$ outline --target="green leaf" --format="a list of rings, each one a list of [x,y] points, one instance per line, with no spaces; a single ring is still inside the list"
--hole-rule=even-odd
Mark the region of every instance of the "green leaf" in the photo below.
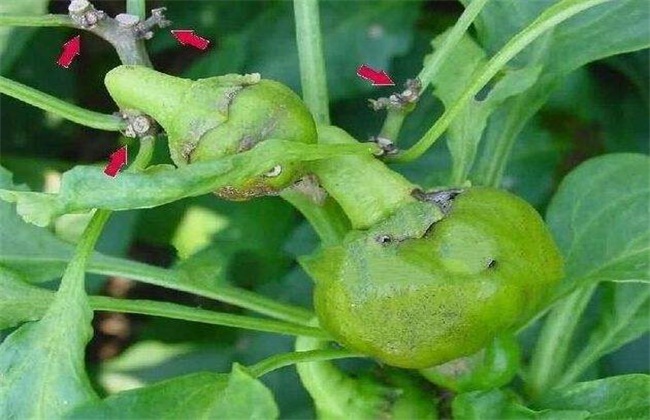
[[[494,419],[504,420],[525,419],[555,419],[559,420],[570,419],[574,420],[587,419],[589,412],[582,410],[567,410],[563,407],[560,407],[556,410],[551,410],[535,411],[521,404],[515,394],[511,392],[496,389],[489,391],[478,391],[460,394],[452,401],[452,410],[453,418],[459,420],[471,420]]]
[[[12,65],[26,43],[34,34],[36,28],[21,28],[17,29],[9,27],[0,27],[0,74],[4,74]],[[48,0],[23,0],[19,1],[8,1],[0,3],[0,13],[11,15],[41,15],[47,13]]]
[[[617,0],[596,6],[558,25],[549,33],[532,44],[510,63],[517,68],[532,67],[542,67],[541,75],[536,83],[526,91],[505,101],[493,117],[486,131],[484,151],[476,171],[476,177],[482,184],[493,184],[499,180],[505,169],[505,164],[515,139],[527,121],[545,103],[553,89],[571,71],[590,62],[613,55],[646,48],[650,45],[650,26],[646,25],[650,17],[650,10],[644,0]],[[480,40],[489,51],[495,51],[516,32],[530,23],[542,10],[553,4],[552,0],[529,2],[519,2],[515,0],[490,2],[482,12],[477,23]],[[607,39],[607,42],[594,42],[593,39]]]
[[[541,68],[537,66],[531,66],[518,70],[508,69],[482,98],[475,98],[470,101],[453,121],[449,129],[447,141],[454,162],[451,183],[459,186],[465,181],[476,156],[477,149],[483,132],[490,116],[505,100],[526,90],[534,84],[539,76]],[[485,65],[487,61],[485,52],[467,34],[460,41],[445,63],[441,67],[437,77],[433,82],[435,95],[440,98],[446,107],[452,106],[470,82],[475,72]],[[448,33],[444,33],[433,40],[432,45],[436,49],[441,46]]]
[[[118,393],[111,396],[102,401],[88,404],[74,411],[68,418],[87,419],[110,419],[114,418],[129,419],[155,418],[160,419],[199,418],[268,419],[278,417],[278,410],[271,392],[260,382],[252,377],[240,365],[234,364],[231,374],[197,373],[175,378],[142,388]]]
[[[122,172],[115,178],[107,177],[100,167],[88,166],[77,166],[63,175],[60,194],[50,194],[14,191],[4,189],[0,190],[0,199],[17,203],[17,210],[24,220],[39,226],[45,226],[51,223],[54,218],[63,214],[88,211],[93,208],[120,210],[152,207],[168,203],[186,197],[203,195],[229,185],[238,184],[257,176],[261,176],[277,165],[285,165],[293,162],[317,160],[347,154],[368,153],[372,147],[363,144],[343,145],[314,145],[271,139],[260,144],[250,151],[210,161],[199,162],[176,169],[169,165],[152,166],[143,172]]]
[[[5,268],[17,274],[24,281],[28,283],[40,283],[60,277],[63,272],[68,261],[72,258],[74,247],[70,244],[61,240],[48,229],[40,228],[25,222],[19,217],[11,204],[0,200],[0,250],[0,268]],[[11,174],[5,169],[0,166],[0,189],[24,191],[23,187],[17,187],[12,183]],[[105,267],[116,261],[95,251],[90,265],[94,267],[101,266]],[[109,233],[103,237],[103,242],[115,235]],[[122,217],[121,229],[129,221]],[[105,244],[110,246],[115,250],[114,244]]]
[[[324,55],[327,66],[328,94],[331,101],[375,91],[371,84],[358,78],[355,71],[359,64],[366,64],[388,71],[393,58],[406,53],[412,43],[413,33],[412,29],[417,19],[420,5],[418,1],[398,2],[390,0],[350,2],[328,1],[319,2]],[[244,73],[259,72],[263,77],[280,81],[296,91],[300,90],[300,80],[297,50],[295,39],[294,16],[291,2],[277,2],[265,5],[265,10],[253,19],[241,19],[241,31],[224,36],[220,49],[215,49],[212,54],[203,55],[188,71],[185,75],[192,78],[204,77],[231,72]],[[214,32],[221,32],[219,23],[212,26]],[[345,44],[345,55],[340,52]]]
[[[551,391],[537,403],[541,408],[577,410],[590,412],[589,419],[646,419],[650,410],[650,401],[647,396],[650,389],[650,375],[632,374],[579,383]]]
[[[546,219],[561,251],[566,259],[566,278],[562,291],[603,281],[625,281],[650,282],[650,232],[647,228],[650,198],[650,187],[647,182],[647,175],[650,170],[650,157],[638,154],[610,154],[587,161],[566,176],[549,206]]]
[[[59,239],[48,230],[25,223],[16,213],[12,205],[0,200],[0,223],[2,227],[0,231],[0,266],[5,267],[21,275],[26,280],[30,282],[39,282],[49,280],[60,276],[65,266],[65,262],[71,258],[73,253],[73,246]],[[13,185],[10,172],[0,166],[0,189],[23,191]]]
[[[47,308],[52,299],[51,293],[25,283],[16,275],[8,270],[4,269],[0,267],[0,330],[17,326],[21,323],[27,321],[35,321],[39,319],[43,316],[43,308]]]
[[[46,418],[59,417],[78,404],[94,400],[96,396],[85,371],[84,358],[85,347],[92,336],[91,320],[93,315],[83,287],[85,262],[89,246],[93,245],[96,235],[91,235],[94,239],[88,239],[85,248],[81,247],[68,266],[63,276],[60,287],[47,311],[39,321],[23,325],[7,337],[0,346],[0,413],[7,418]]]
[[[650,285],[635,283],[607,283],[602,285],[603,293],[602,302],[598,314],[598,322],[593,328],[584,347],[564,372],[558,384],[568,384],[579,378],[582,373],[592,364],[604,356],[616,350],[622,346],[638,338],[650,329]]]

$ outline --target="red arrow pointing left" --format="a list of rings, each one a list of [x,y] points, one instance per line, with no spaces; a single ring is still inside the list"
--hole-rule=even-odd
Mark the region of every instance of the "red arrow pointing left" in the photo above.
[[[58,65],[65,68],[68,68],[76,56],[80,54],[81,44],[80,35],[78,35],[66,42],[63,46],[63,50],[57,61]]]
[[[115,177],[120,170],[127,162],[127,146],[124,146],[111,154],[109,163],[105,166],[104,173],[109,176]]]
[[[177,40],[181,45],[189,45],[199,49],[204,50],[208,47],[210,41],[195,34],[193,30],[172,30],[171,33]]]

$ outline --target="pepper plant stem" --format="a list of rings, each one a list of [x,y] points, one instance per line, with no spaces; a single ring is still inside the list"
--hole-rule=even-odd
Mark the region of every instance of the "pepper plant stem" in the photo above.
[[[311,165],[311,169],[327,192],[337,201],[346,214],[350,221],[353,229],[366,229],[387,217],[407,202],[416,201],[411,195],[414,187],[410,182],[397,173],[391,170],[373,156],[369,155],[345,156],[315,162]],[[333,126],[319,126],[319,141],[324,144],[357,144],[356,140],[343,130]]]
[[[66,294],[71,289],[80,290],[84,290],[84,275],[86,264],[102,231],[103,227],[107,221],[111,212],[103,210],[96,210],[85,230],[76,248],[75,253],[66,268],[61,283],[58,293]]]
[[[323,53],[318,5],[318,0],[293,0],[296,25],[296,36],[298,49],[303,99],[316,120],[317,124],[330,124],[329,107],[327,88],[326,71]]]
[[[299,210],[309,222],[321,239],[323,246],[327,246],[334,245],[341,242],[345,235],[350,229],[350,223],[339,205],[329,195],[322,204],[317,204],[306,194],[300,191],[293,189],[287,189],[281,193],[281,197]]]
[[[145,0],[126,0],[126,9],[127,13],[133,15],[138,16],[143,21],[146,17],[146,9]]]
[[[426,152],[445,131],[457,115],[476,94],[513,58],[540,36],[562,22],[583,11],[612,0],[562,0],[546,10],[531,24],[512,38],[501,50],[490,59],[457,99],[413,147],[393,157],[390,157],[386,160],[398,162],[407,162],[416,159]]]
[[[452,28],[444,41],[438,50],[433,53],[430,59],[426,61],[422,69],[417,77],[421,83],[421,91],[424,92],[429,85],[434,79],[442,65],[447,59],[467,30],[489,0],[473,0],[467,7]]]
[[[577,325],[596,288],[596,284],[576,290],[557,304],[546,317],[531,360],[530,368],[526,376],[527,387],[529,395],[534,398],[540,397],[543,392],[552,388],[557,385],[557,381],[565,367],[565,363]]]
[[[208,288],[193,284],[186,274],[177,270],[172,270],[114,257],[103,257],[90,260],[86,271],[98,274],[124,277],[150,284],[194,294],[227,303],[284,321],[305,325],[314,317],[313,313],[307,309],[291,305],[262,296],[256,293],[230,286],[216,286]]]
[[[32,27],[75,27],[75,25],[68,15],[54,14],[32,16],[28,15],[27,16],[15,15],[0,14],[0,26]]]
[[[117,116],[90,111],[69,103],[30,87],[4,77],[0,76],[0,93],[7,95],[34,106],[62,117],[63,118],[84,126],[107,131],[119,131],[126,129],[126,122]]]
[[[91,296],[89,301],[94,311],[109,311],[147,315],[225,326],[264,332],[277,333],[298,336],[304,336],[328,339],[329,335],[319,328],[260,318],[233,314],[229,314],[180,305],[172,303],[143,300],[118,299],[100,296]]]
[[[417,77],[421,84],[420,94],[424,93],[429,85],[435,78],[441,66],[449,56],[474,20],[489,0],[474,0],[467,7],[452,28],[440,48],[436,50],[430,59],[426,61],[422,69]],[[407,116],[416,108],[412,105],[395,109],[389,108],[379,136],[397,142],[401,128]]]
[[[359,357],[365,357],[363,355],[351,352],[345,349],[322,349],[318,350],[301,351],[278,354],[263,360],[247,368],[253,377],[259,377],[277,369],[287,366],[299,363],[315,362],[319,362],[344,358]]]

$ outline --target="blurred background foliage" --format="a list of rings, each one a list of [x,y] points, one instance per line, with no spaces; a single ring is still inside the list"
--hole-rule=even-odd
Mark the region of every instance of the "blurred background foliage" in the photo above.
[[[180,265],[201,267],[195,274],[208,280],[229,282],[287,301],[310,306],[311,282],[296,264],[294,256],[307,253],[318,244],[314,232],[289,205],[274,197],[243,203],[225,202],[209,195],[143,211],[115,213],[97,247],[102,252],[163,266]],[[527,199],[542,212],[563,175],[587,158],[609,152],[648,152],[649,58],[647,50],[598,61],[574,72],[553,92],[550,100],[520,134],[502,185]],[[391,88],[374,88],[356,76],[356,67],[362,63],[386,70],[399,85],[418,72],[431,40],[454,22],[464,8],[456,1],[371,1],[324,1],[320,7],[333,122],[363,141],[379,132],[382,116],[367,107],[367,99],[387,95]],[[97,387],[103,392],[111,392],[198,370],[227,371],[233,361],[250,364],[270,355],[292,349],[291,338],[163,319],[113,314],[96,314],[96,333],[88,353]],[[298,62],[291,1],[148,1],[148,9],[165,6],[175,29],[192,29],[212,42],[207,52],[180,47],[168,31],[160,31],[148,45],[156,69],[196,79],[230,72],[258,72],[300,91]],[[1,106],[1,164],[14,173],[14,180],[36,190],[55,189],[59,174],[76,164],[104,163],[111,152],[127,140],[110,133],[83,128],[3,95]],[[120,63],[110,45],[90,34],[82,33],[82,54],[68,70],[54,65],[63,43],[77,33],[67,28],[0,28],[0,71],[3,75],[89,109],[110,113],[117,109],[103,86],[103,74]],[[159,299],[228,311],[237,309],[200,298],[120,279],[92,276],[88,287],[109,295]],[[275,395],[284,418],[305,418],[314,412],[293,368],[266,375],[263,379]],[[445,184],[451,163],[444,141],[439,141],[421,160],[396,168],[424,188]],[[646,370],[647,335],[606,358],[599,368],[608,375]],[[426,93],[402,130],[405,145],[414,142],[440,114],[443,105],[431,95]],[[3,0],[2,13],[66,13],[68,1]],[[80,234],[84,216],[64,216],[55,226],[56,234],[72,242]],[[94,1],[96,6],[111,15],[124,12],[124,1]],[[166,144],[158,142],[156,161],[169,161]]]

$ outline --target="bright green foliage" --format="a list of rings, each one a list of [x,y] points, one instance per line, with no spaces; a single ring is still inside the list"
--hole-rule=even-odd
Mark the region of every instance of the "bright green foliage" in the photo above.
[[[218,418],[223,417],[247,419],[272,419],[278,417],[278,410],[271,392],[262,384],[250,376],[240,365],[234,365],[231,374],[202,372],[179,377],[144,388],[119,393],[99,402],[95,402],[79,407],[67,418],[76,419],[137,419],[148,418],[167,419],[190,418]]]
[[[557,242],[567,261],[565,290],[602,281],[623,281],[650,282],[650,231],[647,226],[650,198],[650,191],[647,176],[650,171],[650,157],[638,154],[612,154],[590,160],[579,167],[564,179],[547,212],[547,220]],[[599,240],[594,242],[593,238],[606,238],[607,246],[603,246]]]
[[[473,188],[461,194],[453,200],[451,213],[441,219],[441,212],[434,204],[422,203],[406,206],[388,219],[367,231],[352,231],[341,245],[327,248],[300,261],[316,282],[315,305],[321,324],[345,345],[373,356],[390,365],[412,368],[424,368],[472,354],[488,344],[494,336],[518,328],[547,303],[554,286],[562,277],[562,259],[550,235],[538,214],[527,203],[508,193],[486,188]]]
[[[650,387],[650,375],[635,374],[610,377],[603,379],[579,383],[552,391],[539,402],[539,406],[552,409],[575,410],[583,410],[589,413],[589,419],[600,419],[625,418],[636,419],[646,418],[650,408],[650,402],[648,398],[648,391]]]
[[[467,178],[476,156],[479,143],[488,120],[492,113],[496,111],[504,101],[523,92],[534,84],[539,76],[541,67],[532,66],[521,69],[507,69],[490,85],[467,105],[463,109],[460,114],[451,125],[447,134],[450,153],[454,164],[450,182],[451,185],[461,185]],[[487,62],[486,54],[476,42],[469,36],[464,36],[453,53],[440,69],[440,76],[434,82],[434,94],[441,99],[446,107],[451,106],[477,71]],[[447,36],[446,32],[433,40],[432,45],[435,51],[439,47]]]
[[[540,109],[560,82],[573,70],[590,62],[613,55],[645,48],[650,45],[650,26],[646,24],[650,18],[650,11],[645,0],[614,0],[601,4],[564,22],[529,46],[513,60],[512,66],[524,72],[541,67],[541,73],[536,82],[523,92],[506,100],[493,115],[485,131],[483,152],[472,177],[484,185],[494,185],[502,176],[506,168],[507,157],[515,140],[531,117]],[[544,10],[557,2],[550,0],[521,2],[517,0],[497,0],[489,3],[479,16],[477,23],[478,38],[486,51],[493,53],[503,46],[505,42],[536,19]],[[594,39],[607,39],[607,42],[594,42]]]
[[[42,308],[48,306],[51,302],[51,298],[50,293],[25,283],[13,273],[0,267],[0,289],[2,293],[0,296],[0,330],[14,327],[26,321],[35,321],[41,318],[43,314]]]
[[[515,420],[534,419],[563,420],[569,419],[581,420],[589,418],[590,414],[588,411],[579,409],[565,409],[561,408],[557,410],[545,409],[538,411],[527,408],[514,392],[497,389],[487,391],[477,391],[460,394],[453,400],[452,407],[453,418],[460,420],[479,420],[486,419]]]
[[[73,32],[44,26],[71,26],[66,15],[45,16],[47,1],[24,0],[0,4],[0,91],[11,97],[10,86],[47,113],[2,95],[0,177],[0,395],[0,418],[144,418],[521,419],[647,418],[650,381],[647,363],[650,293],[648,116],[650,16],[647,0],[492,0],[469,9],[480,13],[472,24],[457,2],[379,0],[370,2],[310,1],[319,10],[325,70],[309,73],[321,52],[297,41],[318,38],[314,8],[304,13],[296,30],[291,2],[186,1],[162,3],[175,27],[190,27],[212,42],[206,51],[195,51],[154,29],[154,39],[136,42],[160,71],[116,64],[116,56],[83,35],[82,54],[68,71],[55,66],[53,56]],[[65,119],[93,128],[88,107],[117,122],[109,96],[130,117],[144,111],[166,131],[151,144],[80,129]],[[125,353],[103,361],[105,336],[89,348],[91,309],[140,314],[119,338]],[[366,107],[369,98],[389,97],[417,74],[431,76],[417,103],[393,108],[381,129],[382,114]],[[85,295],[82,285],[100,291],[104,276],[161,286],[142,300]],[[388,132],[401,154],[422,136],[416,162],[388,166],[401,155],[378,157],[378,147],[358,142]],[[96,208],[117,211],[95,253],[83,228]],[[130,166],[111,179],[101,171],[109,152],[127,142]],[[354,74],[360,63],[388,72],[397,86],[377,88]],[[466,190],[449,203],[419,190],[449,191],[450,186]],[[294,92],[312,92],[327,77],[327,95],[310,96],[307,108]],[[439,54],[452,25],[460,40]],[[312,118],[330,111],[332,125],[316,127]],[[129,0],[127,12],[147,10],[150,2]],[[230,200],[277,194],[245,203],[220,200],[213,192]],[[434,67],[426,56],[432,47],[441,59]],[[310,302],[314,302],[320,325],[312,325]],[[507,192],[478,186],[502,187],[526,199],[528,204]],[[531,205],[545,215],[551,236]],[[255,312],[274,319],[260,319],[239,311]],[[83,258],[71,242],[82,242]],[[96,326],[106,332],[102,314]]]
[[[200,162],[174,169],[171,165],[155,165],[140,173],[123,173],[114,179],[107,177],[98,166],[77,166],[63,175],[61,190],[58,194],[54,194],[0,190],[0,197],[7,201],[17,202],[18,212],[26,221],[42,227],[51,223],[55,217],[68,213],[88,211],[93,208],[116,210],[154,207],[187,197],[202,195],[233,185],[242,185],[254,178],[262,177],[277,165],[284,166],[293,162],[317,160],[347,154],[367,154],[371,147],[364,145],[314,145],[275,139],[269,139],[250,151],[212,160]]]
[[[37,418],[60,417],[77,405],[97,398],[86,373],[84,358],[85,347],[92,336],[91,320],[93,315],[84,289],[85,263],[109,214],[99,212],[95,214],[71,261],[64,272],[58,291],[48,309],[39,321],[22,325],[8,336],[0,346],[0,413],[7,418]]]

